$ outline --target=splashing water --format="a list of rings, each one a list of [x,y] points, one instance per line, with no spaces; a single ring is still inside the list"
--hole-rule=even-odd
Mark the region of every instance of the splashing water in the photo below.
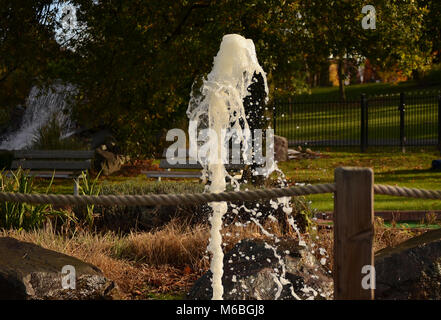
[[[30,92],[26,102],[26,110],[20,126],[18,130],[7,135],[0,143],[0,149],[13,150],[20,150],[31,146],[38,130],[49,122],[54,115],[59,123],[64,128],[63,137],[69,136],[73,131],[73,124],[70,119],[70,112],[66,100],[75,88],[70,85],[65,85],[57,84],[48,89],[44,90],[34,86]]]
[[[252,137],[244,106],[244,100],[248,101],[253,107],[251,114],[259,108],[264,108],[263,103],[267,102],[268,90],[266,75],[258,62],[253,41],[236,34],[224,35],[219,51],[215,57],[212,70],[203,82],[200,88],[193,89],[187,112],[190,122],[189,126],[190,146],[190,159],[197,159],[202,165],[202,179],[208,182],[205,187],[208,192],[220,193],[226,190],[228,179],[234,190],[240,190],[240,183],[226,171],[224,164],[228,162],[229,137],[224,133],[230,129],[235,130],[235,144],[243,146],[241,150],[243,161],[249,164],[252,157],[263,148],[261,141],[250,153]],[[214,202],[209,204],[212,209],[210,239],[208,250],[212,255],[210,267],[212,278],[213,300],[222,300],[224,290],[222,284],[224,254],[222,248],[223,244],[221,232],[224,216],[229,208],[226,202]],[[273,146],[271,141],[272,131],[267,134],[267,145],[266,170],[260,172],[257,168],[253,169],[253,175],[263,174],[267,179],[274,171],[277,175],[277,184],[281,187],[287,187],[287,181],[284,174],[277,166],[273,158]],[[269,201],[272,210],[277,210],[281,208],[287,219],[288,224],[297,234],[299,246],[307,247],[293,218],[290,197],[283,197]],[[300,299],[295,292],[291,282],[286,279],[286,266],[281,256],[277,254],[276,247],[266,243],[266,248],[271,249],[280,265],[280,270],[271,275],[279,288],[274,298],[279,298],[283,286],[289,285],[293,298]],[[243,226],[253,223],[260,229],[262,233],[273,240],[276,245],[281,239],[267,231],[259,221],[260,212],[259,204],[255,203],[255,208],[247,208],[244,203],[240,206],[230,203],[233,214],[238,214],[239,210],[249,213],[251,218]],[[265,94],[265,101],[255,101],[250,93],[250,86],[258,81],[255,75],[259,75],[263,83]],[[313,299],[316,294],[313,289],[305,286],[302,292],[312,292],[309,298]],[[196,135],[205,130],[209,130],[207,135]],[[267,218],[278,221],[271,213]]]
[[[190,157],[199,160],[203,167],[203,177],[210,182],[206,187],[207,191],[217,193],[225,191],[227,176],[236,191],[240,188],[238,181],[229,175],[224,166],[228,145],[224,132],[229,129],[235,129],[236,137],[244,148],[242,156],[247,160],[247,148],[250,144],[251,135],[243,103],[244,99],[250,95],[248,88],[255,81],[254,74],[260,74],[263,78],[264,90],[268,98],[268,91],[266,74],[258,62],[253,41],[236,34],[224,35],[219,51],[214,59],[213,69],[203,81],[199,94],[192,93],[187,112],[190,122],[189,128],[190,142]],[[222,279],[223,271],[223,261],[222,238],[221,232],[223,217],[227,211],[228,207],[226,202],[217,202],[209,204],[213,212],[210,218],[211,228],[208,250],[212,255],[210,267],[212,274],[213,299],[222,299],[223,293]],[[196,134],[205,128],[214,131],[215,135],[206,137],[205,145],[209,145],[208,154],[204,159],[196,150],[202,145]],[[288,214],[292,211],[289,201],[289,197],[273,201],[275,209],[282,203],[284,212]],[[268,177],[275,170],[279,175],[279,182],[283,184],[284,176],[274,162],[266,173]],[[266,232],[256,219],[252,219],[264,233]],[[295,227],[294,221],[289,221],[291,225]],[[254,106],[259,109],[264,106]],[[282,284],[285,279],[282,274]]]
[[[197,130],[209,128],[217,134],[208,140],[209,149],[207,158],[203,159],[194,153],[197,141],[190,139],[190,154],[198,158],[204,167],[203,174],[209,180],[208,191],[218,193],[226,190],[226,178],[228,174],[223,163],[222,155],[226,154],[227,147],[222,135],[223,130],[231,128],[235,129],[239,138],[247,145],[250,138],[249,129],[242,100],[249,94],[247,90],[252,81],[254,73],[265,75],[257,60],[254,44],[252,40],[246,39],[239,35],[232,34],[224,36],[218,53],[214,59],[213,68],[203,83],[200,95],[191,98],[187,112],[190,120],[189,132],[191,136],[196,136]],[[223,258],[221,228],[222,230],[222,219],[227,210],[227,202],[210,203],[213,213],[210,219],[211,227],[210,242],[207,250],[212,253],[211,267],[212,275],[213,299],[222,299],[223,293],[222,279],[223,271]],[[267,84],[265,79],[265,90],[268,94]]]

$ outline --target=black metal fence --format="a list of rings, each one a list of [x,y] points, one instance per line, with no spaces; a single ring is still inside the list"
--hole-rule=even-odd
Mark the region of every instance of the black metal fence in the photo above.
[[[441,146],[441,93],[419,94],[406,94],[402,93],[377,96],[367,96],[363,94],[360,99],[343,101],[315,101],[288,99],[274,101],[274,111],[273,126],[276,134],[287,138],[290,146],[360,147],[361,151],[365,151],[369,146],[397,146],[403,149],[407,146]]]

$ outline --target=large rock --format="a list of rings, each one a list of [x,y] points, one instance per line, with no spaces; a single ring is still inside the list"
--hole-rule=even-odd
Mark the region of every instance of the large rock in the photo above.
[[[375,299],[441,299],[441,228],[408,240],[393,248],[388,248],[378,251],[375,256],[376,282]]]
[[[314,256],[302,247],[298,246],[297,241],[291,240],[283,240],[279,243],[276,251],[286,268],[285,282],[279,278],[283,268],[273,250],[261,240],[242,240],[224,255],[224,273],[222,282],[224,289],[224,299],[229,300],[261,300],[273,300],[277,298],[282,300],[301,299],[328,299],[332,297],[333,282],[316,260]],[[188,295],[188,299],[206,300],[212,298],[211,278],[212,274],[209,270],[199,279],[195,283]],[[297,297],[293,297],[292,289]]]
[[[24,242],[8,237],[2,237],[0,240],[0,300],[7,299],[28,299],[32,300],[53,299],[110,299],[117,294],[117,289],[115,284],[111,281],[105,278],[100,270],[94,266],[72,257],[46,249],[31,243]],[[67,265],[74,266],[76,274],[76,289],[63,289],[62,280],[62,268]]]
[[[103,145],[95,150],[96,155],[95,158],[95,166],[98,171],[102,171],[102,174],[106,176],[119,171],[124,163],[126,162],[126,158],[124,156],[108,151],[105,145]]]
[[[289,160],[288,155],[288,142],[287,138],[280,136],[274,135],[274,148],[275,160],[279,162],[281,162]]]

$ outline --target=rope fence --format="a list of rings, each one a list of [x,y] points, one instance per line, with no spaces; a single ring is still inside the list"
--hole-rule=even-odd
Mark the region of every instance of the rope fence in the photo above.
[[[362,168],[340,167],[335,170],[335,183],[322,184],[244,191],[237,191],[216,193],[176,194],[122,195],[99,195],[101,196],[9,193],[0,192],[0,202],[9,202],[62,205],[91,205],[114,206],[143,206],[197,204],[210,202],[231,201],[248,201],[307,195],[313,194],[334,193],[333,238],[333,261],[334,299],[374,299],[374,288],[370,287],[366,289],[362,284],[364,275],[363,271],[365,266],[374,266],[374,194],[425,199],[441,199],[441,191],[408,188],[386,185],[374,184],[374,174],[371,168]]]
[[[0,201],[5,202],[63,205],[91,205],[114,206],[144,206],[165,205],[196,204],[225,201],[253,201],[263,199],[270,199],[314,194],[333,193],[336,191],[335,183],[322,184],[290,187],[288,188],[277,188],[246,191],[236,191],[217,193],[173,194],[126,195],[101,195],[97,196],[79,195],[34,194],[12,193],[0,192]],[[382,185],[375,184],[374,187],[374,193],[384,195],[426,199],[441,199],[441,191],[430,190]]]
[[[374,187],[374,193],[384,195],[397,196],[413,198],[428,199],[441,199],[441,191],[437,190],[431,190],[411,188],[400,187],[385,185],[379,185],[375,184]]]
[[[298,186],[287,188],[277,188],[246,191],[236,191],[217,193],[176,194],[171,194],[129,195],[104,195],[96,196],[80,195],[82,196],[68,195],[40,194],[6,193],[0,191],[0,201],[40,204],[67,205],[74,205],[133,206],[173,205],[186,204],[198,204],[210,202],[231,201],[250,201],[263,199],[267,199],[325,193],[331,193],[335,192],[335,184],[316,184],[318,185]]]

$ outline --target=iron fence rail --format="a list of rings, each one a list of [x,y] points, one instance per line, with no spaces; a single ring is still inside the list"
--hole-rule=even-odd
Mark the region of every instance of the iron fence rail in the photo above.
[[[273,126],[276,134],[287,138],[290,146],[360,147],[361,151],[365,151],[369,146],[395,146],[403,148],[407,146],[441,146],[441,96],[439,92],[428,94],[396,94],[377,96],[371,96],[361,95],[360,99],[354,99],[343,101],[314,101],[290,99],[275,99],[274,104]]]

